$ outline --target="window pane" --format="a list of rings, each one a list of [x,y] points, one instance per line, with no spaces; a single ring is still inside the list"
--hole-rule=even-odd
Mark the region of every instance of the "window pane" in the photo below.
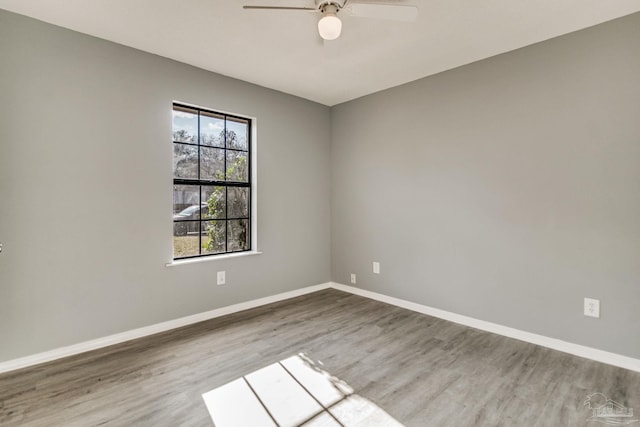
[[[219,186],[202,186],[203,218],[220,219],[224,219],[226,210],[226,202],[225,187]]]
[[[227,148],[230,148],[248,151],[248,121],[246,120],[231,118],[227,118],[227,124],[226,143]]]
[[[226,252],[225,241],[226,225],[224,220],[217,221],[206,221],[202,223],[202,254],[222,253]]]
[[[227,165],[226,177],[227,181],[242,182],[248,182],[248,158],[246,152],[231,151],[227,151]]]
[[[245,187],[228,187],[228,218],[248,218],[249,194],[249,189]]]
[[[174,258],[177,258],[190,256],[199,255],[199,237],[198,233],[186,235],[176,235],[175,230],[173,239],[174,243]],[[185,225],[185,223],[174,223],[174,226],[181,226]]]
[[[249,224],[248,220],[227,220],[228,228],[227,230],[228,234],[228,252],[236,251],[240,251],[247,250],[249,246],[247,239],[249,234],[248,225]]]
[[[200,222],[196,220],[190,221],[174,221],[174,236],[179,236],[196,235],[197,237]]]
[[[174,106],[172,122],[173,140],[183,142],[197,144],[198,130],[198,120],[197,111],[186,108]]]
[[[173,208],[174,220],[181,220],[198,219],[198,217],[192,218],[187,217],[193,214],[195,208],[195,214],[199,214],[198,208],[199,202],[199,186],[195,185],[173,185]]]
[[[206,112],[201,112],[200,121],[200,143],[203,145],[207,145],[220,147],[224,147],[225,142],[224,138],[225,132],[225,127],[224,116]]]
[[[198,178],[198,147],[179,144],[173,144],[173,174],[175,178],[196,179]]]
[[[201,156],[200,160],[201,164],[200,175],[200,179],[205,180],[224,180],[224,150],[215,148],[204,147],[200,147],[200,152]]]

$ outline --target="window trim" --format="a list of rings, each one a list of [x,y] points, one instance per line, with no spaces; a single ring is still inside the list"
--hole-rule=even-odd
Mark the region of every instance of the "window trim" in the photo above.
[[[227,253],[215,254],[210,254],[201,256],[197,256],[185,258],[180,258],[172,260],[171,262],[165,263],[165,267],[172,267],[184,265],[200,263],[201,262],[222,261],[222,260],[245,257],[250,256],[263,254],[263,251],[252,250],[250,251],[239,251]]]
[[[227,188],[239,187],[249,189],[249,194],[247,210],[249,218],[227,218],[228,206],[225,200],[225,217],[222,221],[238,219],[248,220],[247,249],[214,253],[202,253],[202,233],[200,231],[198,244],[199,254],[179,257],[175,257],[175,249],[172,238],[172,249],[171,261],[165,265],[170,266],[208,260],[232,258],[237,256],[261,254],[257,249],[257,213],[256,154],[256,138],[257,118],[213,109],[179,101],[172,101],[171,112],[181,108],[197,111],[198,132],[196,144],[192,142],[174,141],[172,127],[171,140],[172,159],[174,146],[178,144],[198,148],[198,178],[177,178],[172,174],[172,188],[176,185],[192,185],[201,187],[198,196],[201,203],[202,191],[202,186],[221,186]],[[227,151],[247,153],[247,168],[248,178],[247,182],[236,181],[206,180],[200,179],[200,147],[206,147],[224,150],[224,166],[226,171]],[[225,133],[227,129],[227,119],[236,119],[247,124],[247,150],[225,147],[219,147],[201,144],[200,137],[200,122],[202,113],[206,113],[219,116],[225,120]],[[177,221],[172,219],[171,224],[173,230],[177,222],[197,222],[200,226],[204,222],[214,220],[200,217],[196,220]],[[225,250],[228,245],[228,233],[227,224],[225,224]],[[174,238],[174,230],[171,237]]]

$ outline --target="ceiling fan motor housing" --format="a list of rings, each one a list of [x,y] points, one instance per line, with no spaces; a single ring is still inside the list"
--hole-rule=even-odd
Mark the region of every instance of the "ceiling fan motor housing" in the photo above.
[[[317,9],[323,13],[327,12],[332,13],[336,13],[340,10],[346,5],[346,1],[322,0],[316,0],[316,5]]]

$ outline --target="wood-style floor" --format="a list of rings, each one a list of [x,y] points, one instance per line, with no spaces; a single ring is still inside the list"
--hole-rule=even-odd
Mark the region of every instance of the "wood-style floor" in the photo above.
[[[324,363],[324,369],[353,387],[356,393],[376,404],[397,420],[408,426],[593,426],[601,424],[586,421],[592,412],[582,404],[589,394],[598,392],[640,413],[640,374],[470,328],[335,290],[319,292],[34,367],[0,375],[0,426],[213,426],[202,398],[202,394],[253,371],[301,352]]]

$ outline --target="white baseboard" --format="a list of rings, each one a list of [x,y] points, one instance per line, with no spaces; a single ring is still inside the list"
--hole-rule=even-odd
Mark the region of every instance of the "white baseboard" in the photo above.
[[[60,348],[0,363],[0,373],[7,372],[47,362],[93,350],[170,330],[203,321],[249,309],[329,288],[331,283],[324,283],[249,301],[232,305],[144,327]]]
[[[640,359],[633,358],[548,337],[473,318],[351,286],[333,282],[329,282],[237,304],[148,326],[40,353],[0,363],[0,373],[7,372],[51,361],[166,331],[245,310],[307,294],[325,289],[332,288],[386,303],[417,312],[478,329],[527,342],[633,371],[640,372]]]
[[[355,287],[332,282],[330,287],[343,291],[393,305],[413,311],[450,321],[456,323],[534,344],[571,354],[577,356],[638,372],[640,372],[640,359],[633,358],[548,337],[477,319],[392,297]]]

